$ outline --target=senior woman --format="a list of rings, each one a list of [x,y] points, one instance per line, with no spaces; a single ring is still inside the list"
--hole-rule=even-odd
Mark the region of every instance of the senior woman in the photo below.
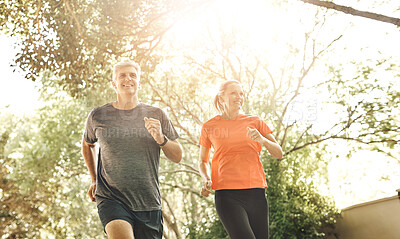
[[[208,197],[212,189],[215,190],[215,204],[218,215],[226,231],[231,239],[267,239],[269,235],[269,214],[268,203],[264,192],[267,186],[264,170],[260,160],[260,153],[263,145],[274,158],[282,158],[282,149],[276,141],[270,128],[257,116],[241,114],[240,112],[244,99],[243,91],[240,82],[232,80],[221,84],[219,91],[214,100],[214,105],[220,113],[203,124],[199,143],[200,147],[199,167],[204,183],[201,192],[202,196]],[[211,146],[214,150],[211,166],[211,178],[208,173]]]

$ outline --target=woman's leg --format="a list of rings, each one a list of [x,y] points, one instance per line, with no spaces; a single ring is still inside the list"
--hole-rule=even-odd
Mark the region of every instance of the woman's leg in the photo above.
[[[231,239],[256,239],[256,238],[250,225],[249,219],[246,211],[243,205],[242,201],[237,199],[234,191],[228,190],[218,190],[215,194],[215,203],[217,212],[220,219],[224,227],[228,234]]]
[[[250,225],[253,231],[256,238],[259,239],[269,239],[269,212],[268,203],[266,198],[264,189],[252,189],[251,195],[249,195],[249,202],[251,202],[247,204],[246,210],[248,214],[249,220]]]

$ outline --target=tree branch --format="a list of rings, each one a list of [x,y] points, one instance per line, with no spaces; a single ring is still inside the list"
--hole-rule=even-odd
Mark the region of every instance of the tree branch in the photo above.
[[[196,114],[195,114],[187,108],[182,100],[181,96],[177,93],[174,90],[173,93],[178,100],[179,105],[195,120],[197,124],[201,125],[202,123],[201,121]]]
[[[161,102],[170,108],[172,116],[174,117],[175,121],[175,126],[184,130],[188,137],[190,138],[194,145],[196,141],[190,132],[184,127],[180,124],[179,119],[175,112],[173,107],[163,98],[159,92],[151,82],[148,82],[148,83],[152,89],[157,95],[160,99],[160,103]]]
[[[286,113],[290,104],[299,94],[302,83],[304,79],[308,74],[308,73],[314,65],[315,62],[321,54],[327,50],[332,44],[340,39],[343,35],[340,35],[340,36],[331,41],[326,47],[321,50],[316,54],[313,53],[313,56],[311,62],[307,67],[307,68],[302,67],[302,74],[298,79],[298,81],[296,89],[293,96],[291,98],[286,104],[284,109],[279,119],[280,124],[278,124],[277,131],[280,132],[281,125],[282,127],[283,125],[283,120]],[[305,46],[304,51],[306,51],[306,44],[305,42]],[[308,37],[306,33],[306,42]],[[283,144],[285,142],[282,142],[282,146]]]
[[[295,151],[306,147],[312,145],[331,139],[341,139],[355,141],[364,144],[383,143],[394,143],[396,144],[400,142],[398,140],[388,139],[374,140],[364,141],[358,137],[362,136],[360,135],[359,135],[356,137],[340,136],[337,134],[314,141],[309,142],[297,147],[294,147],[290,150],[286,152],[285,151],[285,155],[289,154]],[[348,128],[347,124],[341,131],[342,131],[347,128]],[[367,134],[363,134],[363,136],[367,136]],[[374,134],[370,134],[368,135],[372,135]],[[376,132],[375,130],[374,135]]]
[[[188,187],[184,187],[177,185],[170,184],[166,183],[163,183],[163,185],[170,186],[170,187],[180,189],[180,190],[188,192],[196,195],[200,197],[202,197],[198,191],[199,191],[201,190],[197,190],[197,191],[192,188]]]
[[[179,163],[179,164],[192,170],[193,171],[199,171],[197,169],[190,165],[183,163]]]
[[[64,3],[68,11],[72,16],[72,17],[74,20],[76,24],[78,32],[85,45],[86,45],[86,42],[82,32],[81,26],[74,12],[75,11],[72,11],[68,2],[68,0],[64,0]]]
[[[222,75],[218,72],[210,68],[210,67],[203,64],[199,63],[193,58],[190,56],[185,56],[185,58],[191,61],[191,63],[196,65],[202,68],[202,69],[210,72],[218,77],[222,78],[223,79],[227,80],[227,77],[226,79],[225,75],[226,74]]]
[[[317,0],[300,0],[300,1],[321,7],[324,7],[329,9],[333,9],[337,11],[343,12],[343,13],[366,18],[396,25],[396,26],[400,26],[400,19],[398,18],[391,17],[380,14],[364,11],[357,10],[353,8],[341,5],[336,4],[332,2],[323,1]]]
[[[200,176],[200,173],[196,171],[188,170],[175,170],[173,171],[163,171],[159,172],[159,174],[163,174],[176,173],[182,172],[186,173],[190,173],[194,174],[198,176]]]
[[[173,220],[169,217],[167,213],[163,213],[163,216],[169,228],[171,228],[174,232],[176,236],[177,239],[181,239],[182,237],[182,235],[178,227],[176,218],[172,209],[169,202],[166,197],[162,196],[163,201],[166,203],[168,208],[171,213]]]

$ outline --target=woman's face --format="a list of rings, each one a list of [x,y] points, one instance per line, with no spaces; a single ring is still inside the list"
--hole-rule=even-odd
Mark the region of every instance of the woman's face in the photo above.
[[[220,101],[224,107],[225,111],[232,112],[239,111],[243,104],[244,100],[244,95],[241,86],[238,84],[234,83],[229,85],[228,85],[226,90],[225,91],[220,97]]]

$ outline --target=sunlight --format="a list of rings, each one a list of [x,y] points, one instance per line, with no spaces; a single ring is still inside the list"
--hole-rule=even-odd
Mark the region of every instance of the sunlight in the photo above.
[[[381,153],[373,151],[362,150],[355,152],[350,159],[346,159],[346,155],[340,154],[337,159],[332,161],[329,165],[329,192],[324,193],[334,195],[336,205],[340,208],[344,208],[355,204],[386,197],[393,196],[400,180],[400,173],[398,170],[398,161]],[[341,146],[347,148],[344,144]],[[344,181],[348,183],[339,183]]]
[[[222,46],[219,47],[229,48],[231,53],[240,58],[244,62],[248,61],[250,56],[255,53],[268,52],[273,58],[272,64],[271,68],[275,68],[284,61],[283,57],[288,50],[285,42],[279,39],[288,39],[297,33],[293,31],[292,25],[296,11],[289,15],[285,15],[278,9],[264,1],[235,1],[220,0],[212,3],[207,6],[207,10],[199,13],[186,16],[185,20],[179,22],[172,28],[170,33],[177,44],[190,49],[196,52],[200,46],[204,45],[204,40],[210,40],[215,43],[222,39]],[[253,52],[244,52],[243,49],[238,49],[234,41],[245,41]],[[206,55],[197,54],[197,58],[201,61]],[[279,35],[273,34],[279,31]]]
[[[18,68],[14,73],[10,65],[14,56],[16,52],[13,45],[14,40],[10,38],[0,34],[0,52],[2,52],[2,57],[0,57],[0,70],[4,76],[0,79],[2,86],[0,89],[0,108],[2,113],[9,112],[20,115],[32,113],[38,106],[38,99],[39,95],[35,89],[34,82],[24,79],[22,75],[18,72]]]

